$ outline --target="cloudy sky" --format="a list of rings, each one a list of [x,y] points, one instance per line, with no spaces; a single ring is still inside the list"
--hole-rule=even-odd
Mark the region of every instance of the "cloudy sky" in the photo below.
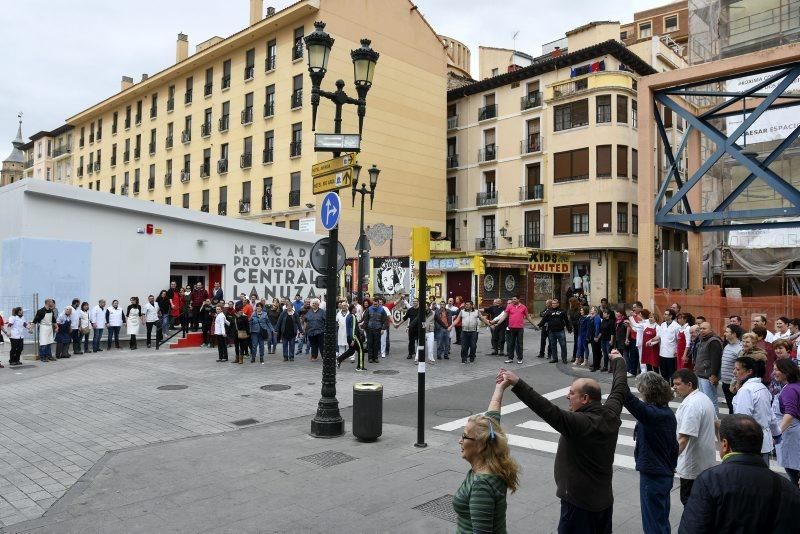
[[[174,61],[175,41],[178,32],[188,33],[191,52],[196,44],[214,35],[229,36],[247,25],[249,14],[249,0],[139,0],[135,2],[100,0],[9,0],[2,2],[3,30],[0,34],[0,63],[4,75],[0,81],[0,158],[4,158],[16,131],[16,113],[24,112],[23,134],[27,136],[41,130],[50,130],[62,125],[66,118],[118,91],[122,74],[139,80],[142,73],[156,73]],[[517,48],[538,56],[542,44],[563,36],[564,32],[592,20],[632,20],[633,12],[664,4],[668,0],[572,0],[561,2],[537,0],[418,0],[417,5],[437,32],[462,41],[471,49],[476,64],[478,45],[513,47],[512,35],[518,31]],[[280,9],[290,4],[290,0],[266,0],[265,4]],[[374,2],[400,0],[368,0]]]

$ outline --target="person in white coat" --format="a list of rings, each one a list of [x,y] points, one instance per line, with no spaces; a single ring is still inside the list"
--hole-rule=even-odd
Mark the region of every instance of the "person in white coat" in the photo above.
[[[83,353],[89,353],[89,334],[92,329],[92,323],[90,317],[90,307],[88,302],[82,302],[80,307],[79,340],[83,340]]]
[[[73,354],[77,355],[82,354],[80,344],[80,313],[81,299],[75,298],[70,305],[74,309],[71,313],[71,338],[73,350]]]
[[[226,327],[230,325],[230,323],[226,318],[221,306],[217,305],[215,309],[216,315],[214,319],[214,327],[213,331],[217,342],[218,353],[219,357],[217,362],[228,362],[228,352],[226,336]]]
[[[52,354],[52,349],[51,345],[55,342],[54,336],[57,314],[55,307],[55,301],[49,298],[45,300],[45,306],[38,310],[32,322],[39,326],[39,362],[56,361]]]
[[[340,303],[340,309],[336,316],[337,330],[337,357],[341,354],[348,350],[349,346],[347,335],[346,321],[349,314],[347,302],[345,301]],[[351,361],[355,361],[355,356],[353,356]]]
[[[155,298],[152,294],[148,296],[148,302],[145,303],[142,309],[146,327],[146,343],[147,349],[151,347],[152,331],[155,327],[156,331],[157,342],[160,342],[160,335],[158,327],[159,315],[159,308],[155,301]],[[208,330],[206,327],[204,331]]]
[[[112,301],[112,305],[106,311],[106,317],[108,330],[107,345],[107,350],[110,350],[112,345],[112,338],[117,349],[121,348],[119,344],[119,336],[121,328],[126,321],[124,310],[119,307],[119,303],[116,299]]]
[[[107,324],[106,306],[106,302],[104,299],[100,299],[95,307],[93,307],[89,316],[93,332],[92,348],[94,353],[104,350],[100,347],[100,342],[105,328]]]
[[[775,415],[772,409],[772,397],[769,391],[762,381],[765,369],[765,361],[756,360],[748,356],[738,357],[734,365],[734,374],[740,385],[732,402],[734,408],[733,413],[738,414],[750,415],[758,422],[762,429],[763,435],[761,453],[765,462],[769,467],[769,461],[773,446],[773,436],[778,436],[780,433]]]
[[[131,297],[129,306],[126,311],[126,329],[127,333],[130,337],[130,350],[137,350],[137,335],[140,335],[141,326],[142,310],[138,297]]]

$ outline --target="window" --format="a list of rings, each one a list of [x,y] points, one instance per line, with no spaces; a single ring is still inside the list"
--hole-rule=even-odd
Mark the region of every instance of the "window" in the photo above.
[[[492,68],[491,71],[491,76],[494,77],[499,75],[499,69],[497,68]]]
[[[664,17],[664,32],[673,32],[679,30],[678,21],[678,16],[679,15],[675,14]]]
[[[112,174],[110,182],[110,188],[109,192],[114,195],[116,191],[116,176]]]
[[[617,123],[628,123],[628,98],[624,96],[618,95],[617,98]]]
[[[185,123],[184,130],[182,134],[182,142],[187,143],[191,141],[191,135],[192,119],[191,115],[185,117]]]
[[[168,112],[170,112],[174,110],[174,106],[175,86],[171,84],[168,88],[167,113]]]
[[[617,202],[617,233],[628,233],[628,203],[621,203]]]
[[[255,52],[254,48],[246,51],[246,64],[244,70],[244,81],[252,80],[254,76]]]
[[[242,196],[241,201],[249,203],[251,199],[251,181],[247,181],[242,183]]]
[[[266,94],[264,112],[264,117],[270,117],[274,115],[275,101],[275,85],[273,84],[266,87]]]
[[[617,145],[617,178],[628,178],[628,147],[625,145]]]
[[[294,219],[289,221],[289,228],[295,230],[299,230],[299,219]]]
[[[165,205],[170,205],[172,204],[171,199],[172,201],[171,197],[165,197]]]
[[[274,223],[275,226],[279,228],[285,228],[285,221],[278,221]]]
[[[663,124],[665,128],[671,128],[673,125],[673,115],[671,109],[665,107],[662,114],[663,120]]]
[[[302,74],[293,77],[293,89],[291,99],[291,108],[293,109],[302,106],[302,98],[303,76]]]
[[[230,87],[231,75],[231,60],[229,59],[223,62],[223,73],[221,81],[221,89],[224,90],[228,89]]]
[[[632,98],[631,103],[631,123],[634,128],[638,128],[638,104],[636,100]]]
[[[620,40],[623,41],[627,39],[628,38],[628,34],[627,30],[625,31],[621,31],[620,34]]]
[[[201,166],[200,173],[201,177],[205,177],[210,175],[211,157],[211,149],[206,147],[203,151],[203,158]]]
[[[301,25],[301,27],[294,29],[294,36],[292,54],[292,61],[297,60],[303,58],[303,45],[304,29]]]
[[[151,96],[150,118],[154,120],[157,116],[157,110],[158,94],[154,92]],[[99,127],[100,123],[98,123]]]
[[[135,139],[134,152],[134,159],[139,159],[141,155],[141,134],[137,134]]]
[[[276,40],[273,39],[267,43],[266,51],[267,51],[265,63],[265,71],[269,72],[275,69],[276,61],[277,47]]]
[[[601,95],[596,97],[596,123],[611,123],[611,95]]]
[[[218,173],[223,174],[228,172],[229,145],[228,143],[223,143],[220,147],[220,158],[218,162]]]
[[[611,221],[612,204],[610,202],[596,203],[596,232],[601,233],[612,232]]]
[[[166,146],[167,149],[172,148],[173,144],[174,127],[174,123],[170,121],[167,125],[167,129]]]
[[[639,38],[646,38],[652,36],[652,25],[649,21],[645,23],[640,23],[638,27]]]
[[[520,201],[529,200],[539,200],[543,199],[543,186],[541,183],[541,168],[540,163],[535,163],[526,166],[525,186],[522,189],[520,197]]]
[[[264,144],[265,148],[262,157],[262,163],[266,164],[274,162],[274,130],[270,130],[265,132],[264,137]]]
[[[156,171],[155,164],[150,164],[149,168],[148,181],[148,188],[149,190],[153,190],[155,186],[155,179]]]
[[[204,96],[209,96],[212,94],[213,86],[213,67],[211,67],[206,69],[205,78],[204,92]]]
[[[523,243],[520,243],[520,246],[537,248],[541,247],[541,230],[540,213],[539,209],[534,211],[526,211],[524,214],[524,228]]]
[[[151,155],[155,154],[156,150],[156,137],[157,137],[155,128],[153,128],[152,130],[151,128],[151,133],[149,145],[149,154]]]
[[[266,211],[272,209],[272,177],[264,178],[263,185],[262,206],[262,210]]]
[[[588,100],[585,99],[565,104],[554,107],[554,131],[560,131],[586,125],[588,124]]]
[[[112,167],[116,166],[117,154],[117,145],[115,142],[113,145],[112,143],[111,156],[111,165]]]
[[[191,160],[191,155],[189,154],[185,154],[184,157],[184,166],[183,170],[186,174],[190,174]]]
[[[138,194],[140,190],[140,168],[139,170],[138,168],[134,170],[134,175],[133,190],[134,194]]]
[[[203,121],[201,125],[201,136],[206,137],[211,135],[212,129],[212,108],[206,108],[204,111]]]
[[[496,223],[494,214],[487,216],[483,216],[483,238],[487,240],[493,240],[495,235]],[[494,247],[487,245],[487,248],[494,248]]]
[[[598,145],[596,148],[596,175],[598,178],[611,177],[612,173],[612,163],[611,159],[612,149],[612,145]]]
[[[302,142],[302,123],[296,123],[292,125],[292,136],[290,146],[290,157],[295,157],[301,155]]]
[[[189,193],[184,193],[182,197],[182,204],[183,208],[188,209],[189,209]]]
[[[253,137],[249,136],[243,139],[243,151],[242,155],[240,159],[240,168],[250,168],[252,164],[252,138]]]
[[[124,144],[123,162],[126,163],[130,160],[130,138],[126,138]]]
[[[637,235],[638,233],[638,205],[632,203],[631,208],[631,228],[632,234]]]
[[[557,207],[554,208],[554,235],[562,235],[578,233],[589,233],[589,204]]]
[[[202,200],[201,211],[208,212],[210,203],[210,190],[208,189],[203,189],[201,195],[202,193]]]
[[[632,149],[631,154],[631,176],[634,181],[638,180],[638,149]]]
[[[301,177],[300,172],[295,172],[290,174],[290,183],[291,187],[289,195],[289,207],[295,207],[300,205],[300,179]]]
[[[494,94],[484,95],[484,107],[479,108],[478,115],[478,119],[479,121],[491,119],[497,117],[497,106]]]
[[[191,104],[193,97],[192,93],[193,91],[193,77],[186,77],[185,92],[185,104]]]
[[[222,103],[221,116],[219,120],[219,131],[227,131],[229,127],[230,101],[226,101]]]
[[[221,186],[219,190],[219,198],[218,211],[217,209],[219,215],[227,215],[227,186]]]
[[[245,99],[244,108],[241,115],[241,123],[246,125],[252,123],[253,119],[253,106],[254,96],[253,92],[245,94]]]
[[[114,111],[112,115],[112,135],[113,135],[117,133],[118,125],[118,112]]]
[[[575,150],[556,153],[554,155],[554,183],[576,180],[588,179],[589,175],[589,148],[583,148]]]
[[[126,130],[130,129],[131,125],[132,109],[130,105],[128,105],[127,107],[126,105],[125,124],[125,128]]]
[[[136,125],[140,125],[142,121],[142,100],[138,100],[136,105],[136,109],[135,122]]]
[[[102,139],[102,118],[98,118],[97,125],[96,140],[99,141]],[[49,148],[48,149],[48,156],[49,154]],[[49,147],[49,143],[48,146]]]

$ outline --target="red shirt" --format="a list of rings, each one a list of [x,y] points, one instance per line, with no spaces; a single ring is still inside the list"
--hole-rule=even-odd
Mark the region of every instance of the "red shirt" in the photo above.
[[[508,318],[508,328],[524,328],[524,321],[528,315],[528,311],[526,306],[522,304],[516,305],[510,304],[506,307],[505,312]]]

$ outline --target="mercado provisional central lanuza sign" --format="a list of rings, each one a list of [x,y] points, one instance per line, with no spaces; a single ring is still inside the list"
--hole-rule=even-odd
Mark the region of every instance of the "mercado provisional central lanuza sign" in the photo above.
[[[535,251],[531,253],[530,262],[530,270],[534,272],[542,273],[565,274],[570,273],[570,255],[563,253],[544,251]]]
[[[248,295],[255,293],[258,297],[270,300],[275,297],[292,299],[296,294],[306,297],[316,297],[314,283],[316,274],[310,262],[309,255],[310,246],[282,244],[251,244],[239,243],[234,245],[232,261],[225,275],[227,280],[226,287],[233,289],[233,295],[244,293]]]

